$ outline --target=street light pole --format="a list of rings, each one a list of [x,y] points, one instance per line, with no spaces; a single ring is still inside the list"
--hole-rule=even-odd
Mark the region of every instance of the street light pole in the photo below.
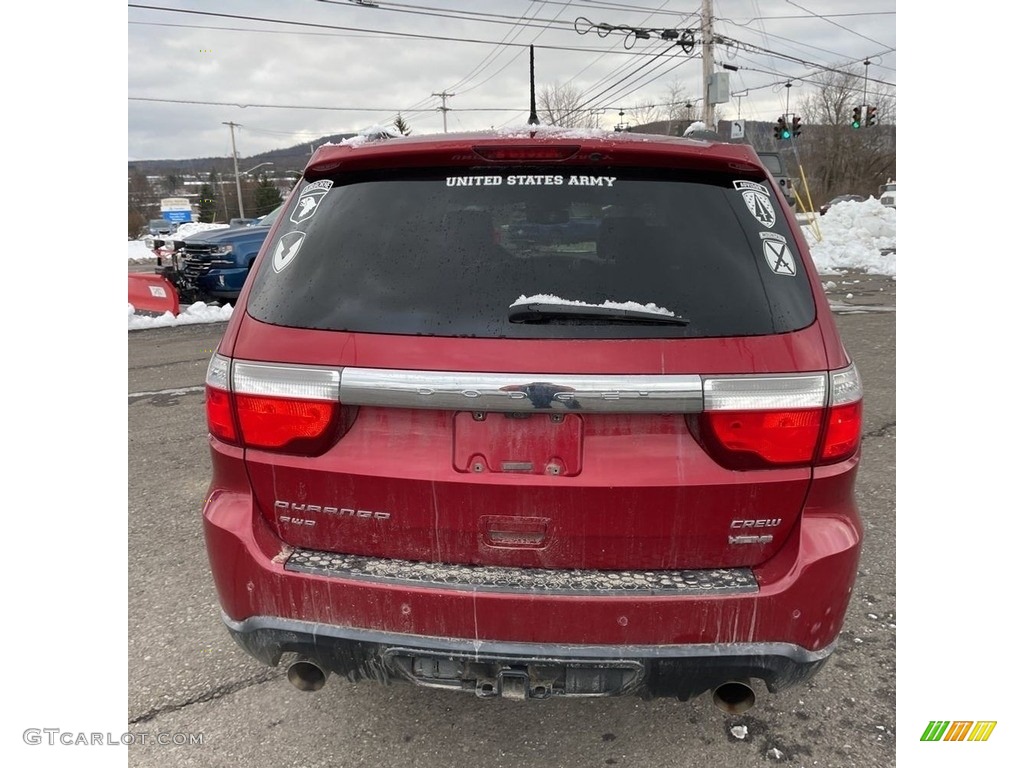
[[[232,151],[236,181],[236,188],[239,206],[239,213],[241,218],[244,218],[244,212],[238,167],[237,154],[235,143],[234,129],[237,124],[230,122],[223,122],[222,124],[228,125],[231,131]]]
[[[264,162],[256,165],[249,169],[241,172],[242,175],[245,175],[258,168],[264,166],[270,165],[274,165],[273,161],[267,161],[269,162]]]

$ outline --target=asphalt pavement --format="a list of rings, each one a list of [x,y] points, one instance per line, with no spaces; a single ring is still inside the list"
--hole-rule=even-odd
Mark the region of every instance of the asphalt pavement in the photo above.
[[[129,332],[128,729],[137,742],[129,749],[132,766],[360,766],[409,768],[608,766],[759,766],[775,762],[798,766],[849,766],[859,768],[895,765],[896,590],[895,585],[896,335],[895,280],[848,275],[821,277],[837,284],[829,291],[845,345],[858,364],[865,387],[864,441],[857,492],[866,532],[859,575],[836,653],[811,683],[771,695],[756,681],[757,706],[740,716],[717,711],[708,694],[687,702],[625,698],[515,702],[399,685],[353,684],[333,676],[319,693],[300,693],[285,680],[283,670],[265,668],[236,646],[222,626],[202,536],[201,508],[211,475],[202,385],[207,363],[223,332],[223,323]]]

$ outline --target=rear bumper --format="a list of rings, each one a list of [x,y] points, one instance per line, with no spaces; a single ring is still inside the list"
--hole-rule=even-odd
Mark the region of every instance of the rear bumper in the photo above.
[[[783,643],[743,643],[710,645],[616,646],[612,647],[478,641],[397,634],[328,626],[271,617],[253,617],[237,623],[226,616],[222,617],[231,635],[247,652],[270,666],[276,666],[287,652],[316,662],[320,667],[353,681],[370,680],[381,683],[404,682],[427,687],[470,692],[484,698],[506,696],[516,698],[587,697],[635,694],[647,697],[672,696],[687,700],[728,681],[761,678],[770,691],[778,691],[808,679],[825,663],[834,646],[814,652]]]
[[[735,678],[760,678],[774,691],[814,675],[835,646],[856,577],[862,531],[853,496],[856,460],[816,471],[800,519],[778,552],[757,566],[691,579],[693,572],[610,572],[618,584],[587,583],[582,590],[564,578],[580,572],[555,571],[555,581],[534,578],[538,569],[522,569],[525,578],[508,580],[506,569],[490,569],[490,581],[465,577],[466,568],[422,566],[428,574],[421,578],[393,562],[330,555],[283,546],[254,505],[239,449],[218,445],[216,481],[204,509],[204,528],[211,567],[227,626],[240,645],[267,664],[277,664],[284,652],[311,656],[325,668],[351,679],[406,680],[455,688],[491,685],[506,666],[512,675],[542,681],[549,693],[589,688],[609,694],[633,692],[688,697]],[[680,573],[684,588],[644,583],[650,576],[665,584]]]

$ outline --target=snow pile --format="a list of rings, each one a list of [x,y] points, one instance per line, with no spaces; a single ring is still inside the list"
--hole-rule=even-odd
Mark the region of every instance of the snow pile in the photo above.
[[[184,309],[176,318],[169,311],[158,317],[137,315],[133,305],[128,303],[128,330],[228,321],[231,316],[233,308],[230,304],[220,307],[207,305],[203,302],[197,302]]]
[[[528,297],[521,295],[510,307],[533,304],[543,304],[566,305],[615,309],[639,311],[644,311],[674,317],[674,313],[664,308],[659,307],[652,303],[642,304],[632,301],[620,302],[606,301],[599,305],[575,300],[568,300],[552,295],[539,294]]]
[[[896,213],[894,209],[883,206],[877,199],[871,198],[864,202],[844,201],[836,204],[829,209],[826,216],[818,217],[817,221],[822,240],[818,243],[811,226],[803,226],[806,240],[810,246],[812,258],[819,272],[823,274],[834,274],[843,270],[855,269],[869,273],[896,277]],[[884,249],[894,251],[885,255],[880,252]]]
[[[205,231],[228,228],[229,224],[200,223],[202,222],[187,222],[181,224],[176,231],[171,237],[171,239],[182,240],[189,236]]]
[[[377,124],[361,131],[356,135],[338,142],[325,142],[319,145],[318,148],[328,146],[347,146],[355,148],[368,143],[375,143],[384,138],[396,139],[404,136],[394,128]]]
[[[137,263],[143,261],[155,260],[155,255],[152,250],[146,248],[144,240],[128,240],[128,263]]]

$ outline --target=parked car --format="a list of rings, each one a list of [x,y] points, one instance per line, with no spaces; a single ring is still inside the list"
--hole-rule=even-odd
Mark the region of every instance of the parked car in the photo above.
[[[711,690],[718,706],[734,713],[753,705],[757,679],[773,692],[808,680],[835,651],[857,571],[862,532],[854,490],[860,447],[862,389],[856,367],[844,349],[806,243],[773,177],[750,146],[629,133],[585,134],[552,130],[390,138],[321,146],[272,227],[209,366],[205,392],[213,471],[203,511],[206,545],[226,628],[243,648],[267,665],[283,664],[298,689],[318,690],[331,675],[516,699],[634,694],[690,698]],[[598,223],[567,238],[550,211]]]
[[[819,209],[819,215],[824,216],[832,206],[842,202],[863,202],[867,199],[863,196],[854,194],[839,195],[823,205]]]
[[[247,227],[256,225],[258,221],[258,218],[232,218],[229,222],[229,227],[235,228],[240,227]]]
[[[154,219],[149,221],[147,231],[148,235],[155,237],[162,236],[168,236],[174,233],[177,227],[176,223],[162,218],[160,219]]]
[[[894,209],[896,208],[896,183],[890,180],[890,181],[880,187],[879,191],[880,195],[880,201],[883,206],[890,207]]]

